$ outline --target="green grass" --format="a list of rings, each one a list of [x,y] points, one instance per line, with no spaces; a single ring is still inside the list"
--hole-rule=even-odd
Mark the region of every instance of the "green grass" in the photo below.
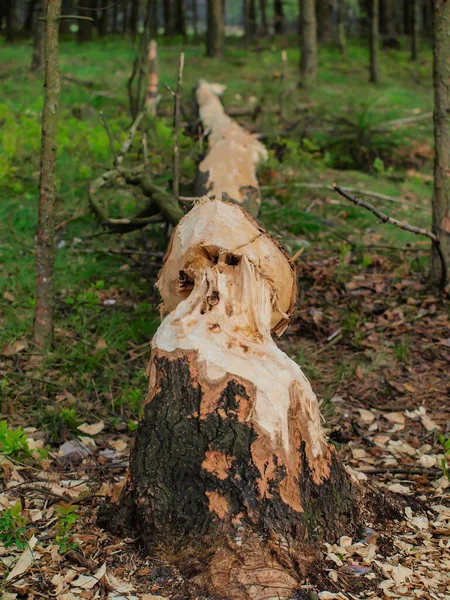
[[[146,346],[158,324],[158,298],[152,286],[158,267],[150,258],[133,257],[132,252],[162,251],[167,243],[162,225],[122,237],[85,238],[99,231],[88,208],[86,189],[90,181],[112,164],[109,145],[98,114],[103,110],[118,146],[124,140],[130,123],[126,87],[134,52],[132,44],[120,38],[109,38],[78,46],[72,41],[61,41],[61,75],[94,82],[91,88],[62,79],[58,140],[57,180],[56,331],[54,348],[44,362],[26,369],[5,368],[2,390],[6,403],[25,399],[40,410],[66,390],[86,403],[80,409],[101,411],[101,406],[127,419],[138,415],[147,389],[143,368],[148,355]],[[432,110],[431,51],[424,47],[418,66],[408,62],[409,52],[389,51],[382,54],[382,83],[377,88],[368,83],[367,48],[359,43],[350,44],[345,59],[330,47],[321,47],[319,84],[312,90],[297,89],[298,52],[294,38],[288,42],[288,71],[285,124],[266,112],[254,127],[265,134],[269,148],[276,143],[288,146],[281,162],[276,159],[274,149],[262,173],[262,181],[274,186],[266,191],[261,221],[285,242],[289,252],[307,244],[306,256],[325,246],[344,257],[350,240],[354,255],[350,266],[342,269],[342,278],[350,278],[354,270],[368,266],[366,244],[380,244],[403,247],[413,241],[411,234],[386,226],[378,227],[375,218],[327,191],[296,188],[290,182],[313,182],[360,186],[405,199],[405,204],[375,203],[397,218],[411,219],[416,225],[429,226],[431,185],[421,174],[431,174],[432,164],[429,159],[408,174],[408,162],[397,157],[377,171],[333,170],[324,139],[331,136],[324,125],[337,117],[352,118],[367,105],[374,122],[379,123]],[[0,282],[1,321],[0,348],[19,339],[30,339],[34,299],[34,239],[37,223],[40,120],[43,98],[43,73],[28,73],[32,44],[23,42],[8,46],[0,42],[0,194],[0,260],[3,272]],[[268,41],[246,54],[236,39],[227,48],[226,63],[205,58],[203,46],[185,46],[184,99],[188,107],[197,77],[228,84],[223,100],[227,106],[245,104],[253,96],[274,107],[279,103],[281,57],[280,48]],[[172,137],[170,116],[149,123],[150,166],[160,184],[170,187]],[[130,214],[145,200],[123,185],[103,195],[112,215]],[[418,143],[432,145],[432,121],[421,121],[400,129],[396,134],[406,154]],[[175,86],[180,43],[161,44],[159,58],[160,81]],[[187,135],[182,137],[182,191],[189,193],[198,153],[198,143]],[[315,103],[306,137],[296,128],[288,138],[278,136],[286,124],[295,118],[294,110],[299,104]],[[415,269],[423,269],[427,259],[423,253],[409,258]],[[162,88],[163,102],[170,107],[170,95]],[[28,360],[34,356],[31,344],[23,356]],[[112,255],[109,250],[126,250],[132,254]],[[48,382],[29,387],[30,379]],[[132,155],[140,152],[140,140],[136,142]],[[276,186],[280,181],[289,183],[285,190]],[[408,201],[420,206],[411,211]],[[103,302],[108,299],[116,300],[114,305]]]

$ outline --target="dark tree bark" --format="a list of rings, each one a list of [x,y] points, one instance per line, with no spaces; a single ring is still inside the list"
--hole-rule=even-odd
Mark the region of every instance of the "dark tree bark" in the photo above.
[[[6,41],[9,42],[13,41],[14,27],[15,0],[4,0],[0,5],[0,31],[3,27],[3,23],[5,23],[5,33]]]
[[[191,3],[192,11],[192,25],[194,33],[194,37],[195,41],[197,41],[199,36],[198,35],[198,5],[197,0],[191,0],[192,4]]]
[[[316,4],[317,35],[319,40],[327,41],[331,41],[333,34],[333,9],[332,0],[315,0]]]
[[[45,16],[45,6],[46,0],[38,0],[36,7],[36,19],[33,37],[32,61],[30,70],[33,71],[41,70],[44,66],[44,32],[45,28],[44,21],[40,19]]]
[[[433,6],[431,1],[427,0],[422,3],[423,27],[423,34],[430,40],[433,36]]]
[[[93,32],[94,25],[95,21],[84,19],[78,20],[77,42],[82,43],[87,42],[92,40]],[[91,19],[95,19],[96,15],[95,10],[97,7],[97,0],[80,0],[80,4],[76,6],[78,6],[78,14],[81,16],[88,17]]]
[[[118,33],[118,23],[119,3],[115,2],[112,8],[112,19],[111,32],[114,34]]]
[[[184,0],[176,0],[175,7],[175,21],[174,26],[176,35],[181,35],[186,38],[186,23],[185,8],[185,4]]]
[[[335,541],[341,534],[351,535],[358,520],[354,489],[333,448],[327,444],[321,430],[317,400],[299,368],[275,346],[270,336],[270,324],[277,328],[270,299],[271,285],[281,285],[287,296],[279,300],[286,311],[295,292],[295,272],[279,247],[237,206],[214,200],[194,207],[175,229],[158,285],[167,315],[152,341],[152,355],[148,371],[150,382],[149,394],[132,452],[128,481],[118,503],[100,510],[99,524],[123,535],[137,534],[149,551],[168,546],[182,575],[213,593],[218,598],[248,599],[292,598],[299,584],[318,559],[321,541]],[[277,270],[276,280],[263,274],[268,262]],[[193,258],[184,264],[184,251]],[[231,248],[242,248],[231,255]],[[270,261],[263,257],[270,251]]]
[[[408,36],[412,33],[412,0],[403,0],[403,33]]]
[[[29,0],[27,7],[26,16],[23,29],[26,33],[31,34],[33,33],[35,17],[35,13],[38,0]]]
[[[175,11],[174,0],[164,0],[163,4],[164,20],[164,35],[171,36],[175,34]]]
[[[370,74],[369,81],[372,83],[378,83],[380,79],[379,52],[379,0],[371,0],[370,21],[370,38],[369,42],[370,58]]]
[[[261,33],[263,36],[267,36],[269,32],[269,30],[267,18],[267,0],[259,0],[259,6],[261,18]]]
[[[207,9],[207,24],[208,26],[206,36],[206,52],[207,56],[215,58],[223,58],[224,52],[224,32],[223,9],[222,0],[208,0]]]
[[[99,12],[99,17],[97,21],[98,33],[101,38],[108,34],[108,27],[110,11],[109,7],[110,5],[110,0],[100,0],[100,5],[101,9]]]
[[[336,45],[339,50],[341,54],[345,54],[346,48],[345,16],[345,0],[335,0],[335,17],[336,21],[335,36]]]
[[[122,0],[121,4],[122,10],[122,35],[125,37],[127,33],[128,17],[128,4],[127,0]]]
[[[283,0],[274,0],[274,31],[276,35],[282,35],[284,32],[284,19]]]
[[[441,248],[445,258],[447,267],[447,280],[450,276],[450,137],[450,39],[449,34],[450,12],[450,0],[433,0],[434,14],[434,94],[435,100],[434,121],[435,153],[433,211],[433,231],[441,240]],[[435,247],[433,244],[431,262],[431,280],[436,283],[440,282],[441,268],[439,258]]]
[[[419,0],[412,0],[412,21],[411,48],[411,59],[414,61],[418,60],[419,49],[420,19],[420,4]]]
[[[71,15],[76,14],[77,11],[76,4],[81,4],[81,0],[78,3],[78,0],[62,0],[61,11],[63,15]],[[70,30],[71,24],[75,24],[75,21],[67,19],[62,19],[60,25],[59,31],[59,35],[71,35],[71,28]]]
[[[243,0],[242,6],[243,6],[244,35],[244,43],[246,47],[250,43],[254,36],[256,31],[256,21],[255,0]]]
[[[137,34],[137,29],[139,17],[139,4],[140,4],[139,0],[132,0],[131,5],[129,25],[129,29],[132,39],[135,39]]]
[[[57,123],[60,94],[60,83],[58,53],[58,33],[61,10],[61,0],[48,0],[46,14],[44,43],[45,47],[45,94],[42,118],[41,157],[40,166],[39,203],[39,217],[36,246],[36,300],[33,331],[33,341],[37,348],[46,349],[51,345],[53,332],[54,290],[54,211],[56,192]]]
[[[399,29],[399,7],[398,0],[380,0],[379,15],[379,26],[380,30],[385,35],[388,42],[392,43],[393,40],[397,40],[400,32]],[[370,11],[370,5],[369,7],[369,13]]]
[[[315,9],[315,0],[299,0],[300,12],[300,50],[301,54],[300,63],[300,68],[301,82],[303,86],[308,87],[316,83],[318,71],[317,25]]]

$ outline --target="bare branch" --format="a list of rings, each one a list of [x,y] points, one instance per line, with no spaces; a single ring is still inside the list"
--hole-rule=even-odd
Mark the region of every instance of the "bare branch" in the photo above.
[[[122,162],[126,153],[127,153],[130,148],[138,128],[147,111],[146,107],[142,112],[138,114],[130,129],[129,133],[120,150],[116,160],[115,165],[120,165]]]
[[[419,204],[412,203],[402,199],[400,199],[384,194],[370,190],[365,190],[348,187],[342,187],[343,190],[349,193],[355,193],[361,195],[375,198],[389,202],[410,206],[424,210],[425,210],[425,207]],[[333,191],[334,190],[333,186],[323,184],[303,182],[293,182],[291,183],[287,183],[261,186],[261,191],[272,189],[275,187],[288,187],[288,186],[300,188],[316,189]]]
[[[441,278],[439,287],[442,291],[445,287],[447,282],[447,275],[446,262],[441,247],[441,243],[439,237],[426,229],[410,225],[408,223],[392,218],[378,210],[377,208],[366,202],[348,193],[345,189],[340,187],[334,182],[332,186],[336,192],[357,206],[363,207],[371,212],[379,219],[381,223],[389,223],[401,229],[417,235],[422,235],[430,239],[437,251],[441,264]]]

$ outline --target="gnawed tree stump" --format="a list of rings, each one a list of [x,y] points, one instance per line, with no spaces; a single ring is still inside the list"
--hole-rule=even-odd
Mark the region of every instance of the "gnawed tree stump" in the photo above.
[[[256,174],[257,165],[267,159],[267,150],[254,134],[247,132],[226,114],[219,98],[226,86],[199,81],[196,91],[196,99],[199,109],[199,115],[205,132],[208,136],[208,153],[199,165],[195,185],[195,195],[200,196],[205,195],[236,203],[242,206],[254,217],[260,213],[261,201],[259,186]]]
[[[128,480],[118,504],[103,507],[98,522],[115,532],[139,536],[145,546],[172,558],[184,575],[200,585],[209,587],[217,598],[250,599],[289,598],[318,557],[320,541],[333,541],[344,533],[351,534],[357,519],[353,488],[333,448],[328,445],[323,434],[317,399],[300,368],[277,347],[270,334],[283,332],[292,313],[296,294],[295,269],[280,247],[236,204],[205,200],[184,216],[174,231],[157,285],[162,297],[162,323],[153,339],[149,371],[150,383],[149,394],[132,453]]]

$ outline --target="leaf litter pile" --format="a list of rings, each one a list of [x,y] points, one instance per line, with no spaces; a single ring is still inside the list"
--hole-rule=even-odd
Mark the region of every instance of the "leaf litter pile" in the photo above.
[[[279,345],[301,364],[321,400],[325,428],[353,478],[367,488],[366,497],[369,506],[375,486],[386,493],[386,506],[376,507],[380,518],[371,521],[372,511],[367,511],[366,527],[357,540],[346,536],[323,545],[323,560],[299,588],[296,598],[384,600],[390,598],[440,600],[450,599],[450,463],[450,317],[445,301],[433,295],[407,266],[391,265],[385,257],[372,257],[372,264],[363,271],[347,269],[343,276],[339,260],[325,251],[316,253],[299,266],[300,300],[297,315]],[[8,404],[10,426],[0,421],[1,472],[0,561],[3,598],[117,599],[209,598],[208,594],[190,586],[161,554],[144,556],[135,540],[117,538],[95,527],[96,509],[106,495],[116,492],[125,476],[134,428],[111,415],[109,394],[87,393],[63,377],[57,394],[45,386],[50,378],[58,379],[58,371],[36,375],[36,357],[29,353],[26,342],[20,340],[3,348],[0,360],[0,375],[6,379],[17,370],[25,374]],[[66,427],[58,439],[49,439],[49,431],[38,423],[23,398],[41,393],[61,406],[81,402],[92,408],[84,423]],[[129,345],[134,369],[145,369],[148,353]],[[97,341],[92,345],[102,351],[105,344]],[[129,369],[129,361],[116,368]]]

